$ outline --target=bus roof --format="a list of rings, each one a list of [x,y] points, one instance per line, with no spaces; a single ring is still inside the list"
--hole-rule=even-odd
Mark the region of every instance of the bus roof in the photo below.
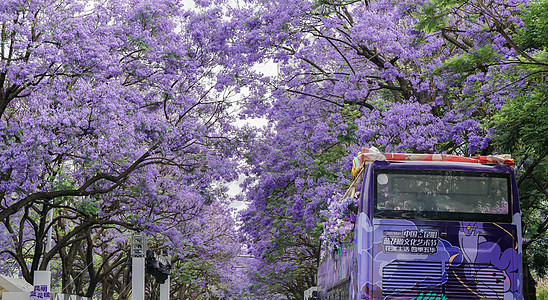
[[[481,156],[467,157],[455,155],[443,154],[429,154],[407,153],[382,153],[374,147],[370,148],[366,148],[364,147],[358,154],[356,158],[354,158],[352,172],[352,178],[356,177],[365,163],[367,162],[379,160],[388,161],[421,161],[428,162],[426,161],[439,162],[457,162],[468,163],[489,164],[493,165],[500,164],[511,166],[515,165],[509,155],[493,155]]]
[[[463,162],[471,163],[490,164],[505,164],[511,166],[515,165],[514,164],[513,160],[505,157],[491,155],[483,156],[465,157],[456,155],[440,154],[418,154],[396,153],[383,153],[387,161],[401,161],[405,160],[418,161],[440,161]]]

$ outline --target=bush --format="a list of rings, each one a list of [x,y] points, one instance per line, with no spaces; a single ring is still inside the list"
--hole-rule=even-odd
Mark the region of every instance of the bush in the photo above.
[[[537,289],[536,287],[537,295],[537,300],[548,300],[548,280],[544,279],[539,279],[537,282]]]

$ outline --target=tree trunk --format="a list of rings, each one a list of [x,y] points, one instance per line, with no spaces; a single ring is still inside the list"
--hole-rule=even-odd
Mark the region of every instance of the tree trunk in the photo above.
[[[527,264],[523,262],[523,278],[524,282],[523,287],[523,292],[524,300],[536,300],[536,282],[534,278],[532,276],[529,268]]]

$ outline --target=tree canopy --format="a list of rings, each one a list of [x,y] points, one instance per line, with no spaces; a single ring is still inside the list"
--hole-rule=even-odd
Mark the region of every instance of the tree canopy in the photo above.
[[[0,272],[20,275],[31,283],[34,270],[44,270],[49,265],[59,275],[54,284],[58,290],[106,299],[126,299],[130,296],[129,239],[133,231],[146,232],[153,250],[168,250],[172,256],[172,296],[181,299],[302,299],[303,291],[314,284],[322,231],[341,218],[338,204],[349,183],[353,157],[363,146],[374,146],[386,152],[449,153],[463,155],[509,153],[515,158],[524,220],[524,251],[529,276],[545,277],[548,255],[546,244],[548,171],[548,53],[548,2],[544,0],[391,0],[221,1],[195,0],[192,7],[180,0],[143,1],[13,0],[0,2]],[[232,199],[227,193],[227,184],[237,179],[239,174],[245,175],[242,194]],[[255,67],[267,63],[277,65],[276,75],[266,75]],[[236,215],[229,203],[235,199],[246,201],[246,208]],[[238,122],[252,118],[266,120],[265,126],[242,125]],[[148,295],[155,296],[155,282],[149,279]],[[54,238],[50,246],[46,245],[49,230]]]
[[[334,209],[349,183],[352,159],[362,146],[375,146],[386,152],[431,152],[463,155],[509,153],[516,159],[520,192],[525,217],[526,259],[535,275],[545,275],[546,199],[546,81],[548,69],[543,34],[545,1],[336,1],[302,1],[297,4],[282,1],[256,2],[252,5],[255,10],[253,26],[249,30],[259,37],[266,32],[281,39],[264,41],[264,52],[279,65],[279,76],[264,80],[247,99],[248,116],[263,116],[273,121],[272,126],[265,127],[249,152],[249,208],[243,213],[244,229],[255,255],[263,257],[265,265],[276,266],[275,279],[291,272],[293,280],[285,280],[278,289],[280,293],[293,287],[293,282],[306,283],[315,270],[304,269],[305,264],[298,265],[283,263],[284,259],[300,253],[302,262],[316,261],[321,229],[342,219],[339,210]],[[256,278],[266,286],[272,281]],[[300,298],[285,292],[289,300]],[[313,241],[311,246],[302,241]]]

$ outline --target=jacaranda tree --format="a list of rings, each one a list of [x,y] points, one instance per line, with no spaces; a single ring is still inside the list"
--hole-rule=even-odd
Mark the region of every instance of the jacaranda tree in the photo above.
[[[232,90],[222,83],[231,66],[229,34],[221,18],[222,11],[215,7],[189,11],[178,1],[98,1],[47,0],[41,1],[10,0],[0,2],[1,47],[0,52],[0,222],[2,267],[4,272],[18,272],[29,282],[33,282],[33,271],[46,269],[51,262],[53,272],[59,272],[59,290],[92,296],[103,283],[103,294],[108,296],[119,280],[127,285],[127,278],[109,278],[114,274],[127,275],[127,246],[119,238],[128,239],[131,231],[143,231],[164,243],[178,260],[186,261],[193,255],[214,262],[208,273],[220,273],[222,256],[234,256],[234,235],[219,232],[234,231],[232,222],[219,216],[229,216],[223,185],[235,177],[234,151],[241,138],[232,130],[231,101]],[[210,277],[200,275],[193,278],[195,293],[201,293]],[[49,229],[53,231],[51,247],[46,246]],[[127,298],[127,292],[120,288],[116,296]],[[204,226],[210,220],[212,227]]]
[[[545,135],[536,133],[547,125],[539,119],[546,107],[544,94],[547,71],[545,48],[538,46],[539,37],[526,30],[532,26],[543,28],[530,12],[540,6],[540,1],[482,1],[439,1],[284,1],[252,2],[247,11],[249,21],[242,28],[242,36],[255,36],[252,45],[278,64],[278,76],[274,78],[259,78],[252,88],[244,113],[249,116],[262,116],[272,121],[253,142],[248,155],[249,179],[246,187],[250,205],[243,215],[245,233],[255,254],[275,270],[270,278],[257,277],[265,286],[286,272],[292,272],[294,279],[278,283],[280,293],[292,288],[293,282],[299,282],[301,291],[310,286],[308,279],[314,270],[305,268],[311,260],[317,263],[317,252],[305,250],[318,248],[322,225],[339,217],[328,206],[340,198],[348,184],[352,158],[362,146],[375,146],[386,152],[443,152],[464,155],[510,151],[521,163],[524,147],[537,145],[529,161],[545,161],[546,154],[535,140],[545,140]],[[534,196],[535,211],[540,213],[536,220],[535,240],[542,241],[545,236],[545,172],[536,169],[536,178],[543,178],[535,190],[544,196]],[[524,145],[523,134],[533,134],[536,138],[528,146],[517,148],[500,147],[506,131],[513,128],[512,145]],[[523,177],[533,179],[525,162],[517,166]],[[283,262],[297,253],[303,264]],[[300,299],[302,294],[295,292],[287,298]],[[527,102],[529,109],[513,110]],[[529,115],[533,108],[539,110],[539,114]],[[313,242],[308,249],[302,240]],[[532,121],[531,127],[519,127]]]

